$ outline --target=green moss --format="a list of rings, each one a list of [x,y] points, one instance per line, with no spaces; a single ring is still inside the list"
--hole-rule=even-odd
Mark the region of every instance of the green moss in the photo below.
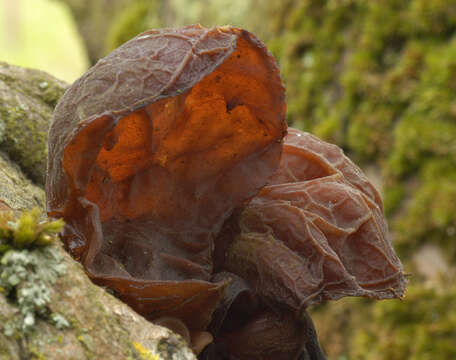
[[[456,219],[454,215],[456,211],[456,162],[444,158],[439,161],[429,161],[422,166],[419,176],[419,184],[413,191],[413,197],[408,203],[404,212],[398,215],[393,224],[396,231],[396,242],[398,250],[405,256],[410,256],[418,246],[427,243],[432,243],[444,248],[448,259],[453,262],[456,257]]]
[[[0,255],[11,249],[20,249],[38,247],[50,245],[57,239],[57,234],[63,229],[64,221],[60,219],[53,221],[40,221],[41,212],[37,207],[31,210],[22,212],[18,218],[15,218],[13,212],[0,211]]]
[[[446,284],[444,288],[429,288],[413,285],[409,287],[406,301],[384,301],[376,303],[373,308],[369,323],[365,323],[364,331],[357,331],[352,338],[352,351],[350,355],[350,359],[378,360],[383,359],[399,360],[406,359],[414,360],[433,359],[454,359],[456,355],[456,349],[453,342],[456,337],[456,287],[452,284]]]
[[[454,102],[454,94],[456,87],[454,80],[456,76],[456,37],[448,43],[433,47],[424,57],[424,68],[421,74],[421,81],[417,86],[414,102],[405,110],[401,119],[394,131],[394,150],[388,159],[391,172],[398,176],[410,173],[417,170],[424,163],[433,158],[444,157],[456,161],[456,149],[453,144],[456,136],[456,106]]]
[[[407,195],[406,185],[402,184],[401,182],[397,182],[393,184],[390,182],[386,188],[384,195],[384,203],[385,215],[389,216],[396,212]]]
[[[0,64],[2,66],[12,69],[12,73],[0,72],[0,81],[2,82],[11,89],[18,92],[22,95],[38,99],[52,108],[54,108],[66,89],[66,84],[46,73],[38,70],[17,68],[4,64]],[[26,81],[24,81],[24,77],[26,77]]]
[[[55,82],[49,81],[40,77],[36,77],[32,79],[32,86],[39,88],[39,96],[43,102],[50,106],[51,108],[55,108],[59,100],[64,94],[65,88],[60,85],[62,84],[56,84]]]
[[[447,360],[454,359],[456,355],[454,340],[456,336],[456,287],[450,277],[432,286],[424,286],[419,279],[415,279],[409,284],[406,296],[403,300],[378,301],[365,299],[347,299],[341,300],[336,303],[327,303],[312,309],[312,315],[323,347],[330,359],[377,360],[389,359],[394,360],[410,359],[414,360],[431,359]]]
[[[18,161],[24,169],[31,169],[42,164],[47,155],[47,134],[39,128],[39,124],[30,119],[29,109],[20,103],[13,106],[0,106],[0,134],[1,146],[12,159]],[[30,135],[24,137],[24,132]],[[33,171],[32,174],[36,176],[36,171]]]
[[[33,181],[44,184],[44,177],[47,152],[47,133],[51,114],[58,100],[62,96],[66,86],[64,83],[41,71],[16,67],[0,62],[0,148],[10,156]]]

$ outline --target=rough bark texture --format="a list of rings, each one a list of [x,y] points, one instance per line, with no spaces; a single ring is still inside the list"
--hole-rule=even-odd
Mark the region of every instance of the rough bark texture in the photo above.
[[[17,164],[13,163],[8,156],[4,152],[0,151],[0,210],[5,206],[16,210],[29,209],[35,207],[39,207],[44,209],[44,204],[45,196],[43,190],[26,178]]]
[[[22,250],[17,252],[24,256],[32,256],[39,259],[40,269],[27,270],[36,273],[53,272],[54,282],[45,277],[40,283],[47,288],[49,299],[44,312],[37,313],[34,326],[26,331],[21,330],[25,320],[20,311],[19,299],[15,296],[6,296],[5,289],[0,288],[0,360],[25,359],[158,359],[196,359],[180,337],[163,327],[157,326],[147,321],[103,289],[92,284],[81,267],[57,244],[48,249],[53,256],[46,258],[42,250]],[[47,89],[56,88],[61,95],[64,84],[44,73],[17,68],[3,63],[0,68],[0,125],[5,119],[4,114],[8,114],[11,98],[28,107],[19,118],[15,118],[10,125],[23,130],[15,133],[15,140],[9,142],[16,145],[14,152],[2,145],[12,139],[10,132],[3,132],[4,139],[0,148],[15,156],[23,169],[38,182],[43,171],[32,172],[42,161],[44,165],[47,122],[51,111],[59,96],[51,98],[45,96],[40,98],[40,90],[45,94]],[[44,206],[44,192],[26,176],[5,152],[0,151],[0,211],[7,209],[20,210]],[[29,138],[37,132],[42,132],[44,143],[39,141],[33,145],[41,152],[34,166],[29,167],[22,165],[21,160],[27,158],[26,150],[31,147]],[[14,269],[4,264],[0,264],[0,272],[7,270],[11,274]],[[45,90],[40,85],[44,80],[48,84]]]
[[[11,159],[17,163],[28,177],[40,185],[44,185],[47,153],[47,133],[51,114],[58,100],[63,94],[67,85],[63,82],[44,72],[37,70],[20,68],[0,62],[0,149],[9,155]]]

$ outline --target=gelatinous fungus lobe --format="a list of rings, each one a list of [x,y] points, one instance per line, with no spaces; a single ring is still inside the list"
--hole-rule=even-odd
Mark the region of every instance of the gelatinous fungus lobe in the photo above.
[[[346,296],[362,296],[379,299],[403,296],[406,283],[402,265],[391,245],[380,196],[358,167],[346,157],[338,147],[324,142],[310,134],[289,128],[279,168],[268,185],[245,206],[241,212],[227,223],[217,242],[224,250],[224,269],[242,276],[259,296],[277,304],[299,311],[323,300],[334,300]]]
[[[277,169],[282,151],[282,139],[286,132],[284,90],[275,62],[262,43],[248,32],[230,27],[218,27],[208,30],[198,26],[190,26],[180,29],[152,30],[137,36],[101,60],[69,88],[56,108],[49,134],[48,176],[46,185],[48,214],[54,217],[63,217],[66,222],[63,240],[72,255],[80,260],[93,280],[115,290],[119,296],[146,317],[172,316],[182,319],[190,328],[202,329],[207,326],[212,312],[222,295],[226,282],[211,283],[213,239],[233,210],[258,192]]]
[[[216,343],[211,348],[222,345],[241,360],[254,359],[262,360],[269,359],[269,354],[275,351],[275,358],[291,359],[304,352],[313,359],[324,359],[310,318],[306,312],[307,306],[326,300],[336,300],[345,296],[361,296],[378,299],[402,297],[406,283],[402,265],[395,253],[390,242],[381,199],[377,191],[362,172],[337,146],[327,143],[308,133],[288,128],[279,168],[265,187],[226,222],[216,241],[217,270],[228,272],[238,285],[229,284],[227,296],[215,314],[211,328],[216,324]],[[291,330],[295,337],[289,336],[286,349],[277,343],[283,343],[282,335]],[[263,303],[259,308],[245,305]],[[276,331],[270,330],[273,320]],[[283,316],[272,320],[276,313]],[[239,313],[239,302],[244,304]]]

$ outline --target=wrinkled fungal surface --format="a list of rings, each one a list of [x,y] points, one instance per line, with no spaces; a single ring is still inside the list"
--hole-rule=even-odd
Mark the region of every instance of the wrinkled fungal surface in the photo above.
[[[210,329],[215,336],[215,343],[206,349],[204,360],[220,359],[220,353],[236,354],[235,360],[268,360],[273,353],[275,359],[326,359],[318,343],[312,321],[305,310],[308,306],[326,300],[336,300],[345,296],[361,296],[378,299],[403,297],[406,283],[402,266],[393,249],[388,236],[388,229],[383,213],[382,201],[377,191],[358,167],[345,156],[339,147],[327,143],[308,133],[288,127],[279,168],[266,186],[243,207],[237,210],[227,222],[216,240],[215,259],[217,274],[214,281],[231,277],[232,281],[227,288],[225,296],[214,314]]]
[[[323,141],[315,136],[305,132],[289,127],[286,139],[280,166],[270,184],[279,184],[299,182],[340,174],[341,176],[341,181],[363,193],[378,205],[379,209],[383,212],[383,204],[380,196],[377,190],[367,178],[359,167],[354,164],[343,152],[338,146]]]
[[[382,202],[377,192],[358,167],[349,160],[336,146],[324,142],[310,134],[289,128],[284,144],[284,149],[279,168],[268,185],[228,222],[218,240],[222,251],[223,269],[239,275],[262,297],[298,311],[323,300],[335,300],[345,296],[363,296],[378,299],[401,297],[404,293],[405,281],[402,265],[394,252],[388,236],[388,229],[383,213]]]
[[[214,239],[233,210],[258,193],[277,169],[282,149],[282,139],[286,133],[284,89],[275,61],[261,42],[246,31],[230,27],[203,28],[196,25],[177,29],[152,30],[139,35],[126,43],[101,60],[69,88],[56,108],[49,134],[48,176],[46,185],[48,214],[53,217],[63,217],[66,222],[63,240],[70,253],[83,264],[88,274],[96,283],[109,287],[141,314],[151,319],[163,316],[179,317],[192,331],[206,328],[229,280],[210,282],[213,271],[212,251]]]

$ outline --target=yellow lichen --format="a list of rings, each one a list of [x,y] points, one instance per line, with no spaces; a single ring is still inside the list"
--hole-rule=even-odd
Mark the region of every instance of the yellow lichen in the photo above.
[[[132,344],[134,348],[142,360],[160,360],[160,356],[156,354],[154,354],[148,349],[138,342],[133,342]]]

